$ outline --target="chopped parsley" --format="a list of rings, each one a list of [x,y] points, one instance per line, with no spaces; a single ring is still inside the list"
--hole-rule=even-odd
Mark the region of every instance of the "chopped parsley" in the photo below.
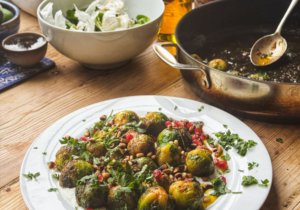
[[[175,105],[174,110],[177,110],[178,107],[176,106]]]
[[[207,138],[207,143],[210,144],[214,144],[214,139],[213,138],[209,138],[208,140]]]
[[[262,187],[267,187],[269,183],[269,180],[267,179],[263,180],[265,181],[261,180],[262,183],[260,184],[258,185]]]
[[[213,186],[214,190],[215,191],[211,194],[214,196],[225,195],[223,194],[231,193],[231,189],[230,191],[226,186],[226,183],[221,179],[219,178],[221,177],[218,177],[212,180],[210,180]]]
[[[242,194],[241,190],[240,192],[232,192],[232,194]]]
[[[58,190],[57,188],[52,188],[48,189],[48,192],[54,192]]]
[[[283,142],[282,138],[276,138],[276,141],[280,143],[284,143]]]
[[[165,162],[169,170],[173,171],[168,163],[169,162]]]
[[[87,120],[85,119],[81,120],[84,122]]]
[[[100,158],[93,157],[93,165],[99,165],[101,163],[99,159]]]
[[[70,156],[69,160],[75,159],[79,159],[87,161],[89,161],[91,156],[90,152],[86,151],[80,151],[80,155],[78,156],[74,155]]]
[[[41,154],[46,155],[47,155],[47,152],[44,152]]]
[[[221,159],[227,161],[229,161],[231,158],[228,153],[224,156],[221,156]]]
[[[228,127],[228,126],[224,124],[223,127],[227,129]]]
[[[52,177],[55,179],[59,180],[59,174],[52,174]]]
[[[202,107],[198,108],[198,112],[201,112],[204,108],[204,106],[200,106]]]
[[[244,172],[244,170],[242,170],[238,169],[239,172]]]
[[[249,171],[253,169],[254,167],[258,167],[260,165],[258,163],[254,162],[250,163],[249,161],[248,164],[248,169]]]
[[[86,142],[82,140],[75,141],[75,139],[74,138],[70,138],[69,141],[67,138],[63,137],[62,140],[59,140],[61,144],[67,144],[69,146],[73,146],[77,149],[82,151],[85,150]]]
[[[107,119],[102,121],[103,120],[101,120],[95,124],[94,128],[96,128],[100,130],[101,130],[105,127],[106,123],[108,123],[112,121],[114,119],[113,110],[112,110],[109,116],[110,117],[105,118]],[[105,115],[104,115],[105,117],[107,116]]]
[[[123,129],[133,129],[139,132],[140,133],[145,133],[146,131],[146,129],[142,128],[143,122],[144,121],[140,121],[138,124],[136,121],[131,121],[133,122],[128,123],[124,125],[123,124]],[[116,126],[115,128],[117,128]]]
[[[241,184],[244,186],[249,186],[258,184],[257,178],[256,180],[253,176],[243,176],[242,180],[243,178],[243,180]]]
[[[38,147],[34,147],[33,149],[38,149]]]
[[[36,179],[39,175],[40,177],[40,173],[38,172],[34,174],[33,174],[29,172],[28,174],[24,174],[22,175],[28,179],[28,180],[32,180],[33,178]]]
[[[161,109],[163,108],[158,108],[159,111],[163,110]]]
[[[200,158],[199,155],[196,154],[192,155],[194,154],[189,154],[189,159],[192,160],[196,160]]]

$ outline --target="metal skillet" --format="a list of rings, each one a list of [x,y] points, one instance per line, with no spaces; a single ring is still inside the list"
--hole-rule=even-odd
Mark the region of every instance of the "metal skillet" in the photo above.
[[[221,0],[206,4],[190,12],[181,19],[177,26],[175,35],[178,44],[168,43],[157,43],[153,45],[154,50],[159,57],[166,63],[174,68],[181,69],[181,73],[192,89],[197,94],[205,101],[215,106],[241,117],[274,123],[300,123],[300,83],[278,83],[267,81],[254,80],[239,76],[232,75],[210,67],[204,63],[197,60],[189,55],[198,52],[205,51],[205,45],[208,40],[215,39],[221,39],[238,34],[269,34],[276,29],[278,23],[288,7],[290,2],[289,1],[257,0]],[[172,46],[177,48],[176,59],[163,48],[165,46]],[[300,11],[300,4],[294,8],[294,11]]]

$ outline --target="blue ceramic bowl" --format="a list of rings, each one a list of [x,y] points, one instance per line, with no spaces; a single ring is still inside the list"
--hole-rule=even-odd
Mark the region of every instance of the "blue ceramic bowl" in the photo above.
[[[1,4],[3,8],[10,10],[14,15],[14,17],[10,20],[2,24],[0,24],[0,47],[2,42],[6,37],[7,37],[18,32],[19,31],[20,23],[20,12],[18,7],[11,3],[6,1],[0,1],[0,5]]]

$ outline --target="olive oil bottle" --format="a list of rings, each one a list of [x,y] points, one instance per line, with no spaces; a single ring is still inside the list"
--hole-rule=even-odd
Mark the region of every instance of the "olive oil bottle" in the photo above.
[[[192,4],[193,0],[164,0],[165,5],[165,9],[163,17],[162,24],[158,37],[159,41],[170,41],[176,43],[175,34],[174,36],[176,26],[180,19],[188,12],[192,9]]]

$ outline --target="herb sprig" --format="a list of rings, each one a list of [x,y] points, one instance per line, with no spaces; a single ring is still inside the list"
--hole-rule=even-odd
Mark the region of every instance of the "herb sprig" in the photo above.
[[[22,175],[28,179],[28,180],[32,180],[33,178],[36,179],[39,175],[40,177],[40,173],[38,172],[34,174],[29,172],[28,174],[24,174]]]

